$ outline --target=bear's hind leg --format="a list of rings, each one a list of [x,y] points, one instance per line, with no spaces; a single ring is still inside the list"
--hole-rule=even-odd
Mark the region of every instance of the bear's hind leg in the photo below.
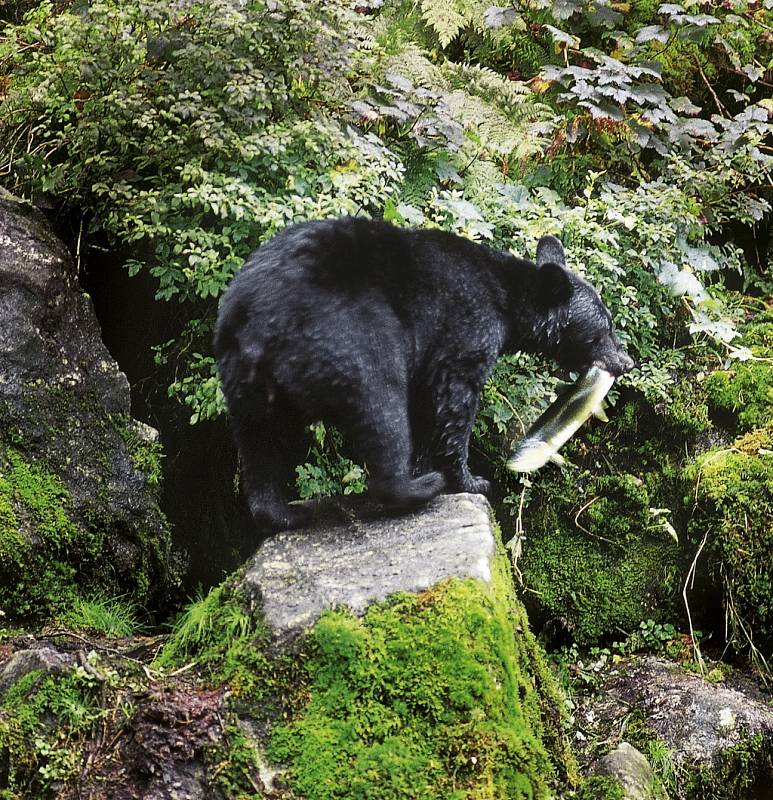
[[[261,530],[274,531],[296,528],[306,523],[311,515],[308,507],[288,505],[289,491],[295,477],[295,467],[304,460],[308,445],[303,424],[288,413],[277,413],[274,405],[269,413],[261,415],[246,413],[238,409],[230,414],[239,453],[242,490],[255,523]]]

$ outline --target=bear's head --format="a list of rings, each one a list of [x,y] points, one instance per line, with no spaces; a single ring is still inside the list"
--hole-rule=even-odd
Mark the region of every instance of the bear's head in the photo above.
[[[554,235],[540,238],[537,249],[538,295],[551,321],[551,355],[566,369],[582,372],[595,365],[618,377],[632,368],[635,363],[625,351],[613,331],[611,314],[592,285],[566,268],[564,250],[560,241]]]

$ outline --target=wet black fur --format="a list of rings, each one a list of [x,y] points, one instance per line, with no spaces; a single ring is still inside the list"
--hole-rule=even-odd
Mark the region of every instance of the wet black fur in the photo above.
[[[388,505],[403,509],[429,500],[443,490],[487,492],[488,481],[470,474],[467,462],[470,433],[482,388],[499,354],[519,350],[552,356],[568,368],[579,370],[596,363],[619,375],[632,365],[612,333],[610,315],[592,286],[565,268],[563,247],[554,236],[541,239],[536,264],[441,231],[400,229],[384,222],[347,218],[291,226],[255,252],[229,286],[220,307],[214,342],[220,375],[241,459],[243,487],[255,520],[262,528],[279,529],[301,524],[304,512],[286,504],[295,466],[304,460],[308,443],[305,426],[320,419],[341,429],[350,445],[352,457],[368,465],[370,491]]]

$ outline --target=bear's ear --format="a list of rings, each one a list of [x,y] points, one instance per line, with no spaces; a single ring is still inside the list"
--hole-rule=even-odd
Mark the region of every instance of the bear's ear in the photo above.
[[[550,307],[565,304],[573,294],[573,287],[569,273],[562,265],[552,262],[546,262],[537,267],[537,294],[538,302],[546,307]]]
[[[536,262],[539,267],[550,262],[566,267],[565,253],[561,242],[557,237],[550,235],[546,235],[539,240],[536,253]]]

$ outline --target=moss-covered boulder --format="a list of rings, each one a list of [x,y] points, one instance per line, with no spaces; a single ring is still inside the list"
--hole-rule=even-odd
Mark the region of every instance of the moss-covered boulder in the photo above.
[[[673,461],[670,448],[658,452],[649,438],[639,441],[648,423],[658,424],[651,410],[649,422],[641,404],[630,400],[616,409],[608,426],[590,429],[584,441],[576,440],[571,451],[577,467],[560,469],[551,467],[535,478],[521,521],[526,535],[518,565],[525,588],[524,598],[533,623],[556,634],[559,639],[567,634],[580,645],[588,645],[637,629],[642,619],[673,620],[677,603],[683,557],[676,535],[683,492],[674,490],[678,461]]]
[[[743,326],[741,342],[748,350],[749,358],[734,362],[708,375],[703,386],[710,409],[736,434],[728,443],[702,452],[685,470],[688,491],[685,501],[691,512],[688,528],[691,541],[703,544],[708,571],[721,596],[731,642],[734,647],[751,655],[756,664],[770,675],[770,660],[773,655],[773,311],[756,314]]]
[[[156,663],[169,668],[196,662],[208,681],[232,686],[232,705],[250,748],[280,771],[272,789],[279,797],[322,798],[546,798],[574,781],[574,764],[562,734],[563,702],[514,592],[510,567],[482,497],[460,495],[436,499],[424,512],[384,521],[351,501],[307,530],[282,535],[280,543],[263,547],[245,570],[189,610]],[[221,754],[230,767],[223,772],[235,797],[250,782],[242,744],[235,752]],[[280,575],[284,592],[270,599],[267,586]],[[291,612],[278,615],[264,607],[286,603]]]
[[[90,300],[79,288],[72,259],[38,212],[5,193],[0,195],[0,427],[0,606],[8,622],[39,622],[63,612],[81,595],[127,595],[149,608],[163,604],[173,584],[169,533],[156,498],[160,475],[160,449],[153,430],[131,419],[128,382],[104,347]]]

